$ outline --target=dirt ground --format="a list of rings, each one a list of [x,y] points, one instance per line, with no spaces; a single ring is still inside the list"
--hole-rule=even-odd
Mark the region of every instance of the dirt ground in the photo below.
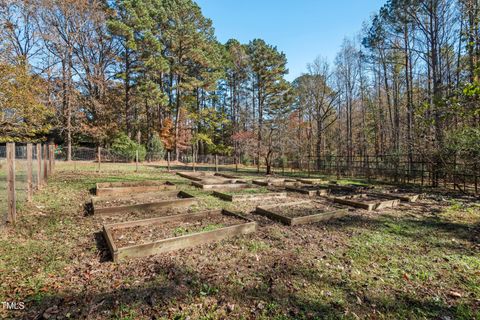
[[[432,194],[418,202],[380,211],[355,210],[347,216],[325,222],[289,227],[252,213],[257,206],[270,204],[265,202],[229,203],[211,196],[210,192],[193,188],[187,180],[166,172],[157,166],[145,166],[137,173],[120,168],[105,166],[100,173],[92,171],[73,171],[70,167],[58,165],[57,171],[46,187],[34,196],[34,201],[19,208],[20,222],[2,231],[0,241],[0,301],[23,302],[26,308],[20,310],[0,309],[0,318],[11,319],[444,319],[475,319],[480,317],[480,204],[476,200],[448,194]],[[201,200],[199,205],[183,212],[222,208],[237,211],[258,222],[258,231],[253,234],[189,249],[118,263],[113,263],[101,231],[104,223],[127,221],[139,217],[145,217],[145,213],[108,217],[85,215],[85,205],[96,182],[147,179],[170,180]],[[290,197],[299,200],[308,199],[300,194],[289,193]],[[166,214],[151,212],[150,216]]]

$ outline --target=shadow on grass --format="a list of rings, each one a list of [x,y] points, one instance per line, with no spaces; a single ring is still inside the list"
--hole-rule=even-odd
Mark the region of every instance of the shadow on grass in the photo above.
[[[83,212],[85,217],[90,216],[92,216],[94,214],[94,210],[93,203],[90,201],[86,201],[83,206]]]
[[[407,217],[397,217],[387,214],[383,214],[377,218],[373,218],[352,214],[351,215],[328,221],[329,226],[338,230],[350,228],[357,229],[363,229],[375,231],[379,231],[409,238],[416,241],[420,241],[431,244],[432,235],[439,240],[443,238],[446,240],[459,239],[467,241],[474,245],[480,244],[480,238],[478,234],[475,230],[480,230],[480,224],[475,225],[473,224],[446,221],[438,217],[423,217],[419,219]],[[458,243],[453,243],[447,248],[461,251],[465,253],[471,250]]]
[[[255,275],[257,279],[254,284],[245,285],[240,283],[228,282],[205,271],[178,265],[167,259],[146,258],[140,261],[153,279],[143,285],[125,285],[122,276],[126,277],[124,272],[119,273],[118,279],[112,279],[111,291],[76,294],[58,294],[27,303],[27,309],[14,312],[14,318],[35,319],[42,319],[42,314],[52,306],[56,306],[55,315],[68,315],[75,319],[106,318],[121,318],[127,314],[135,318],[153,318],[164,317],[168,319],[203,318],[222,318],[237,319],[241,317],[271,319],[337,319],[347,317],[346,310],[353,312],[361,318],[368,315],[376,317],[381,314],[387,318],[436,318],[448,316],[457,319],[474,319],[476,306],[457,304],[450,305],[412,290],[408,292],[391,289],[387,292],[372,290],[349,279],[325,277],[321,272],[295,260],[280,257],[266,265],[258,266],[250,270],[251,275]],[[296,287],[292,282],[309,284],[303,290]],[[331,288],[333,295],[328,291],[318,292],[317,288]],[[115,280],[123,282],[120,287],[112,285]],[[229,308],[229,304],[236,305],[235,309]],[[314,294],[307,290],[311,287]],[[188,309],[182,311],[182,306]]]
[[[104,232],[100,231],[94,233],[94,239],[97,249],[100,254],[99,256],[99,260],[101,263],[110,262],[114,259],[113,258],[109,249],[103,233]]]

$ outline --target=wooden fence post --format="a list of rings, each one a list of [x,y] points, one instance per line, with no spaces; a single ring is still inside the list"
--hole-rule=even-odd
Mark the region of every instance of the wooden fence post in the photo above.
[[[98,146],[97,155],[98,164],[98,168],[97,172],[100,172],[101,160],[101,148],[102,147]]]
[[[8,209],[7,222],[15,224],[16,220],[16,192],[15,187],[16,189],[15,172],[15,143],[7,143],[6,146],[7,168],[7,195]]]
[[[53,173],[55,170],[55,144],[53,144],[52,147],[52,152],[51,150],[52,156],[52,169]]]
[[[215,172],[218,172],[219,168],[218,167],[218,156],[219,155],[215,154]]]
[[[41,170],[42,170],[41,166],[42,162],[41,157],[41,144],[37,143],[36,146],[37,164],[37,184],[36,186],[37,190],[41,188],[42,180]]]
[[[167,153],[167,170],[170,171],[170,162],[171,154],[169,150]]]
[[[53,155],[52,149],[52,145],[50,144],[48,144],[48,171],[50,176],[53,172],[52,171],[53,168],[52,167],[52,153]]]
[[[134,171],[138,172],[138,167],[139,157],[139,153],[137,149],[136,151],[136,170]]]
[[[48,178],[48,174],[47,153],[47,145],[45,144],[43,144],[43,184],[45,185],[47,182]]]
[[[33,151],[31,142],[30,144],[29,142],[26,147],[27,157],[27,201],[30,202],[32,201],[33,191],[32,176],[33,172],[32,167],[33,166],[32,159],[32,151]]]

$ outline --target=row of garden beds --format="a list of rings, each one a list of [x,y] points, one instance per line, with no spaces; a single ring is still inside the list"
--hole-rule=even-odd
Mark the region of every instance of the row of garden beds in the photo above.
[[[243,215],[222,209],[195,213],[175,213],[171,215],[132,221],[104,224],[103,231],[114,261],[120,261],[127,258],[146,256],[189,247],[256,231],[257,224]],[[213,195],[227,201],[272,201],[277,203],[256,207],[256,213],[291,226],[322,221],[346,215],[353,210],[343,205],[370,210],[380,209],[397,205],[401,201],[416,201],[415,195],[400,195],[393,193],[357,193],[360,188],[330,185],[326,188],[322,185],[311,183],[294,184],[289,185],[283,180],[283,187],[288,191],[298,192],[311,196],[321,195],[323,198],[300,201],[289,199],[286,192],[272,192],[270,187],[280,181],[273,181],[265,187],[253,187],[233,177],[218,177],[206,174],[207,178],[193,181],[196,183],[209,183],[209,179],[232,182],[221,184],[226,190],[213,192]],[[124,182],[97,184],[97,196],[92,198],[93,213],[103,215],[123,214],[133,211],[159,210],[163,211],[168,208],[188,208],[199,203],[197,199],[189,193],[176,190],[174,183],[166,182],[146,181],[148,182]],[[238,189],[225,187],[230,184],[246,185]],[[199,178],[204,173],[199,173]]]

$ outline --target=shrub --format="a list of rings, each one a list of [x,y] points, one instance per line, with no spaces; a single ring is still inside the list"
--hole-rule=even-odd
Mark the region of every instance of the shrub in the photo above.
[[[163,143],[158,135],[159,134],[154,133],[150,138],[147,144],[147,156],[150,161],[155,160],[160,160],[164,159],[164,158],[166,151]]]
[[[117,155],[123,157],[127,161],[134,161],[136,156],[136,152],[138,149],[139,157],[139,161],[144,161],[146,154],[146,149],[144,145],[139,144],[132,140],[125,134],[121,133],[113,140],[111,148],[113,152]]]
[[[242,161],[240,161],[244,164],[242,165],[249,166],[252,164],[252,159],[249,157],[251,156],[245,155],[242,157]]]

